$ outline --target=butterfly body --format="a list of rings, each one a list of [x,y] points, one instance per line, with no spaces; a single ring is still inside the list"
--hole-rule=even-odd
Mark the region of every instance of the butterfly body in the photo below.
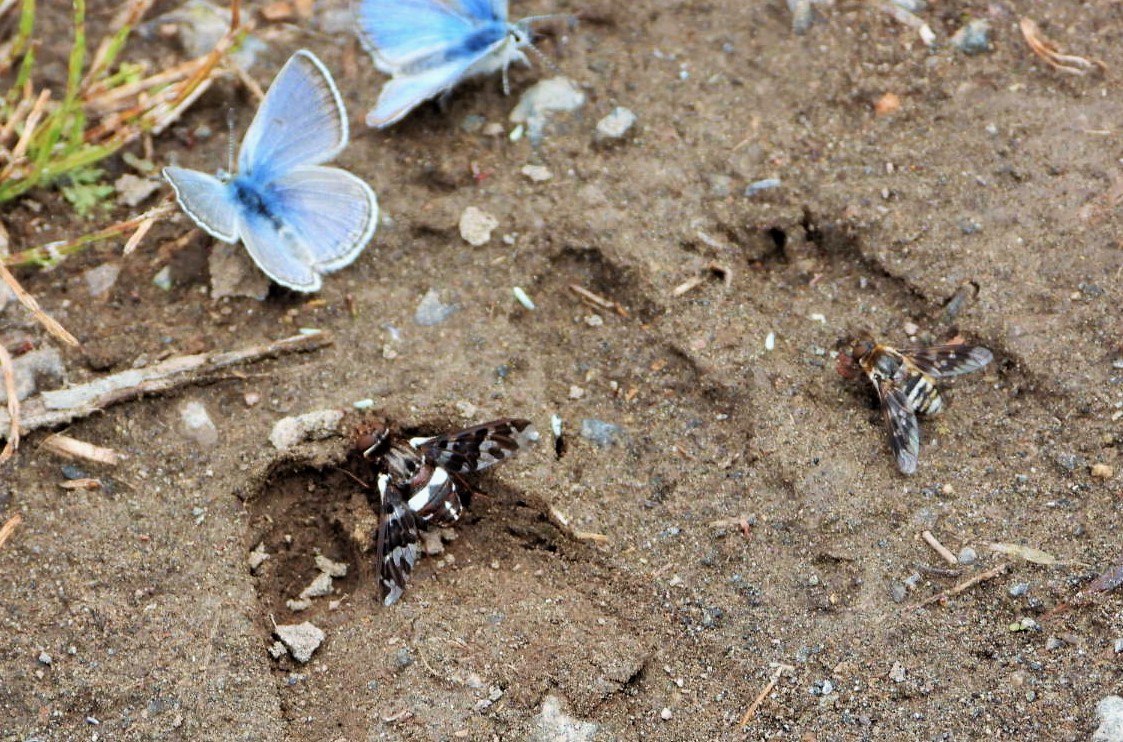
[[[235,174],[220,171],[217,176],[181,167],[168,167],[162,172],[175,191],[180,206],[202,230],[227,243],[242,242],[255,262],[274,282],[298,291],[313,292],[321,287],[322,275],[350,264],[368,244],[377,226],[378,208],[376,195],[365,182],[345,170],[324,165],[342,152],[348,141],[346,111],[328,70],[312,53],[302,50],[292,56],[275,78],[243,140]]]
[[[422,102],[446,94],[462,80],[504,71],[504,91],[508,89],[505,72],[513,62],[530,63],[521,49],[531,44],[531,36],[526,19],[512,24],[508,19],[507,0],[359,0],[354,7],[360,38],[379,70],[392,76],[381,92],[377,103],[367,116],[367,126],[382,128],[396,123]]]
[[[893,451],[900,471],[905,474],[915,473],[918,462],[920,436],[917,414],[934,415],[943,410],[944,403],[935,382],[936,378],[968,373],[982,368],[994,358],[992,352],[984,347],[955,344],[900,350],[864,338],[857,341],[850,357],[865,374],[877,391]]]
[[[379,475],[380,517],[376,549],[376,556],[385,605],[392,605],[402,595],[419,554],[420,532],[431,527],[449,526],[459,520],[472,492],[463,475],[483,470],[512,456],[538,438],[537,432],[527,420],[503,418],[442,436],[411,439],[407,444],[393,443],[381,454],[386,435],[371,436],[372,445],[363,454],[368,458],[379,458],[384,471]]]

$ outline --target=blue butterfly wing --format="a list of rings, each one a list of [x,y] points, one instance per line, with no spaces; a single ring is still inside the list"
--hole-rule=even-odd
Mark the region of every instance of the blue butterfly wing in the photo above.
[[[232,198],[229,186],[212,175],[189,169],[168,166],[163,171],[164,177],[172,186],[179,204],[186,214],[201,228],[216,238],[229,243],[235,243],[238,238],[238,209]]]
[[[391,74],[397,71],[425,66],[426,60],[439,59],[451,48],[459,45],[462,39],[473,31],[478,22],[489,19],[476,12],[481,5],[490,5],[490,0],[466,0],[448,3],[437,0],[361,0],[355,6],[355,14],[361,38],[381,71]]]
[[[270,191],[276,202],[277,214],[302,245],[313,269],[320,273],[330,272],[344,267],[354,261],[371,239],[377,227],[379,210],[376,195],[366,182],[348,172],[335,167],[301,166],[271,184]]]
[[[279,226],[268,217],[247,210],[240,213],[238,230],[241,241],[256,264],[273,281],[292,290],[304,292],[316,292],[322,285],[321,274],[312,267],[313,261],[310,249],[293,231]]]
[[[331,160],[343,150],[348,141],[348,128],[345,109],[340,95],[328,70],[316,56],[304,49],[293,54],[274,80],[244,138],[239,156],[239,174],[253,174],[259,183],[266,183],[300,165],[317,165]]]
[[[481,54],[447,61],[439,66],[413,74],[399,73],[384,85],[375,107],[367,114],[366,121],[368,126],[382,128],[397,122],[421,103],[453,87],[473,64],[485,55]]]

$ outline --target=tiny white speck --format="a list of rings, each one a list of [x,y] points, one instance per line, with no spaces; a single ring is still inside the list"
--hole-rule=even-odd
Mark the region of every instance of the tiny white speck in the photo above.
[[[321,334],[322,330],[315,328],[305,328],[303,327],[299,329],[299,333],[304,336],[312,336],[316,335]]]
[[[511,142],[515,142],[520,141],[524,133],[524,127],[522,124],[518,124],[510,133],[508,137]]]
[[[769,332],[765,339],[764,344],[765,350],[770,352],[774,350],[776,341],[776,336],[774,332]]]
[[[551,429],[556,439],[562,436],[563,421],[560,415],[554,413],[551,417]]]
[[[520,287],[517,286],[513,288],[513,293],[516,299],[521,304],[527,309],[532,311],[536,309],[536,306],[526,292]]]
[[[808,316],[810,320],[819,322],[825,324],[827,320],[824,314],[818,313],[813,313]]]
[[[373,399],[367,398],[365,399],[357,400],[352,403],[352,407],[357,410],[364,410],[371,409],[375,403]]]

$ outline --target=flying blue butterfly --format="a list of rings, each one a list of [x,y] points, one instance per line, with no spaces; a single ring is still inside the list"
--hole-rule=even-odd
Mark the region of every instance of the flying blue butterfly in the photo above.
[[[218,177],[185,168],[167,167],[162,172],[175,191],[180,207],[198,226],[216,238],[232,244],[240,240],[260,269],[278,284],[299,292],[319,291],[323,274],[348,266],[360,254],[375,232],[379,212],[376,195],[363,180],[341,169],[322,165],[336,157],[348,144],[348,124],[342,100],[329,71],[313,53],[301,49],[290,58],[274,80],[243,139],[235,173],[219,172]]]
[[[514,60],[530,65],[521,49],[530,45],[532,35],[528,25],[541,17],[525,18],[515,23],[508,22],[508,0],[358,0],[354,8],[360,37],[379,70],[393,77],[383,88],[376,105],[365,118],[368,126],[380,128],[396,123],[421,103],[448,91],[465,78],[490,74],[501,69],[504,77],[504,91],[508,92],[507,69]]]

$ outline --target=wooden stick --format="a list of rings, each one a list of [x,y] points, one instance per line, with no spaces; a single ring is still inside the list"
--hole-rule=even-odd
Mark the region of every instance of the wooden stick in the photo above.
[[[974,576],[965,581],[958,584],[947,590],[930,597],[913,607],[916,611],[931,604],[944,600],[960,593],[979,583],[996,577],[1004,573],[1009,567],[1009,563],[1003,563],[992,569]]]
[[[4,345],[0,342],[0,368],[2,372],[7,401],[9,424],[9,430],[6,443],[0,454],[0,466],[10,460],[18,448],[20,436],[20,407],[11,357]]]
[[[758,708],[767,696],[774,688],[785,670],[794,670],[793,666],[779,664],[775,669],[768,683],[751,704],[742,717],[739,724],[741,727],[745,727],[750,721]]]
[[[954,566],[958,565],[958,558],[953,554],[937,540],[935,536],[928,530],[923,530],[921,535],[928,545],[940,555],[945,561]]]
[[[0,279],[9,286],[26,309],[33,314],[38,321],[54,336],[70,346],[75,347],[79,345],[78,340],[42,309],[34,297],[24,289],[0,259]]]
[[[78,458],[108,465],[117,465],[122,457],[117,451],[76,439],[60,433],[50,436],[43,441],[41,448],[68,458]]]
[[[230,351],[173,357],[149,367],[124,371],[66,389],[44,392],[24,402],[21,413],[20,426],[25,433],[37,429],[66,424],[117,404],[191,384],[206,382],[208,377],[225,368],[290,353],[315,351],[333,343],[330,333],[317,332],[312,334],[294,336],[277,341]],[[0,426],[7,427],[10,417],[0,412]]]
[[[22,521],[22,516],[17,513],[12,516],[0,529],[0,547],[2,547],[6,541],[11,535],[15,529]]]

